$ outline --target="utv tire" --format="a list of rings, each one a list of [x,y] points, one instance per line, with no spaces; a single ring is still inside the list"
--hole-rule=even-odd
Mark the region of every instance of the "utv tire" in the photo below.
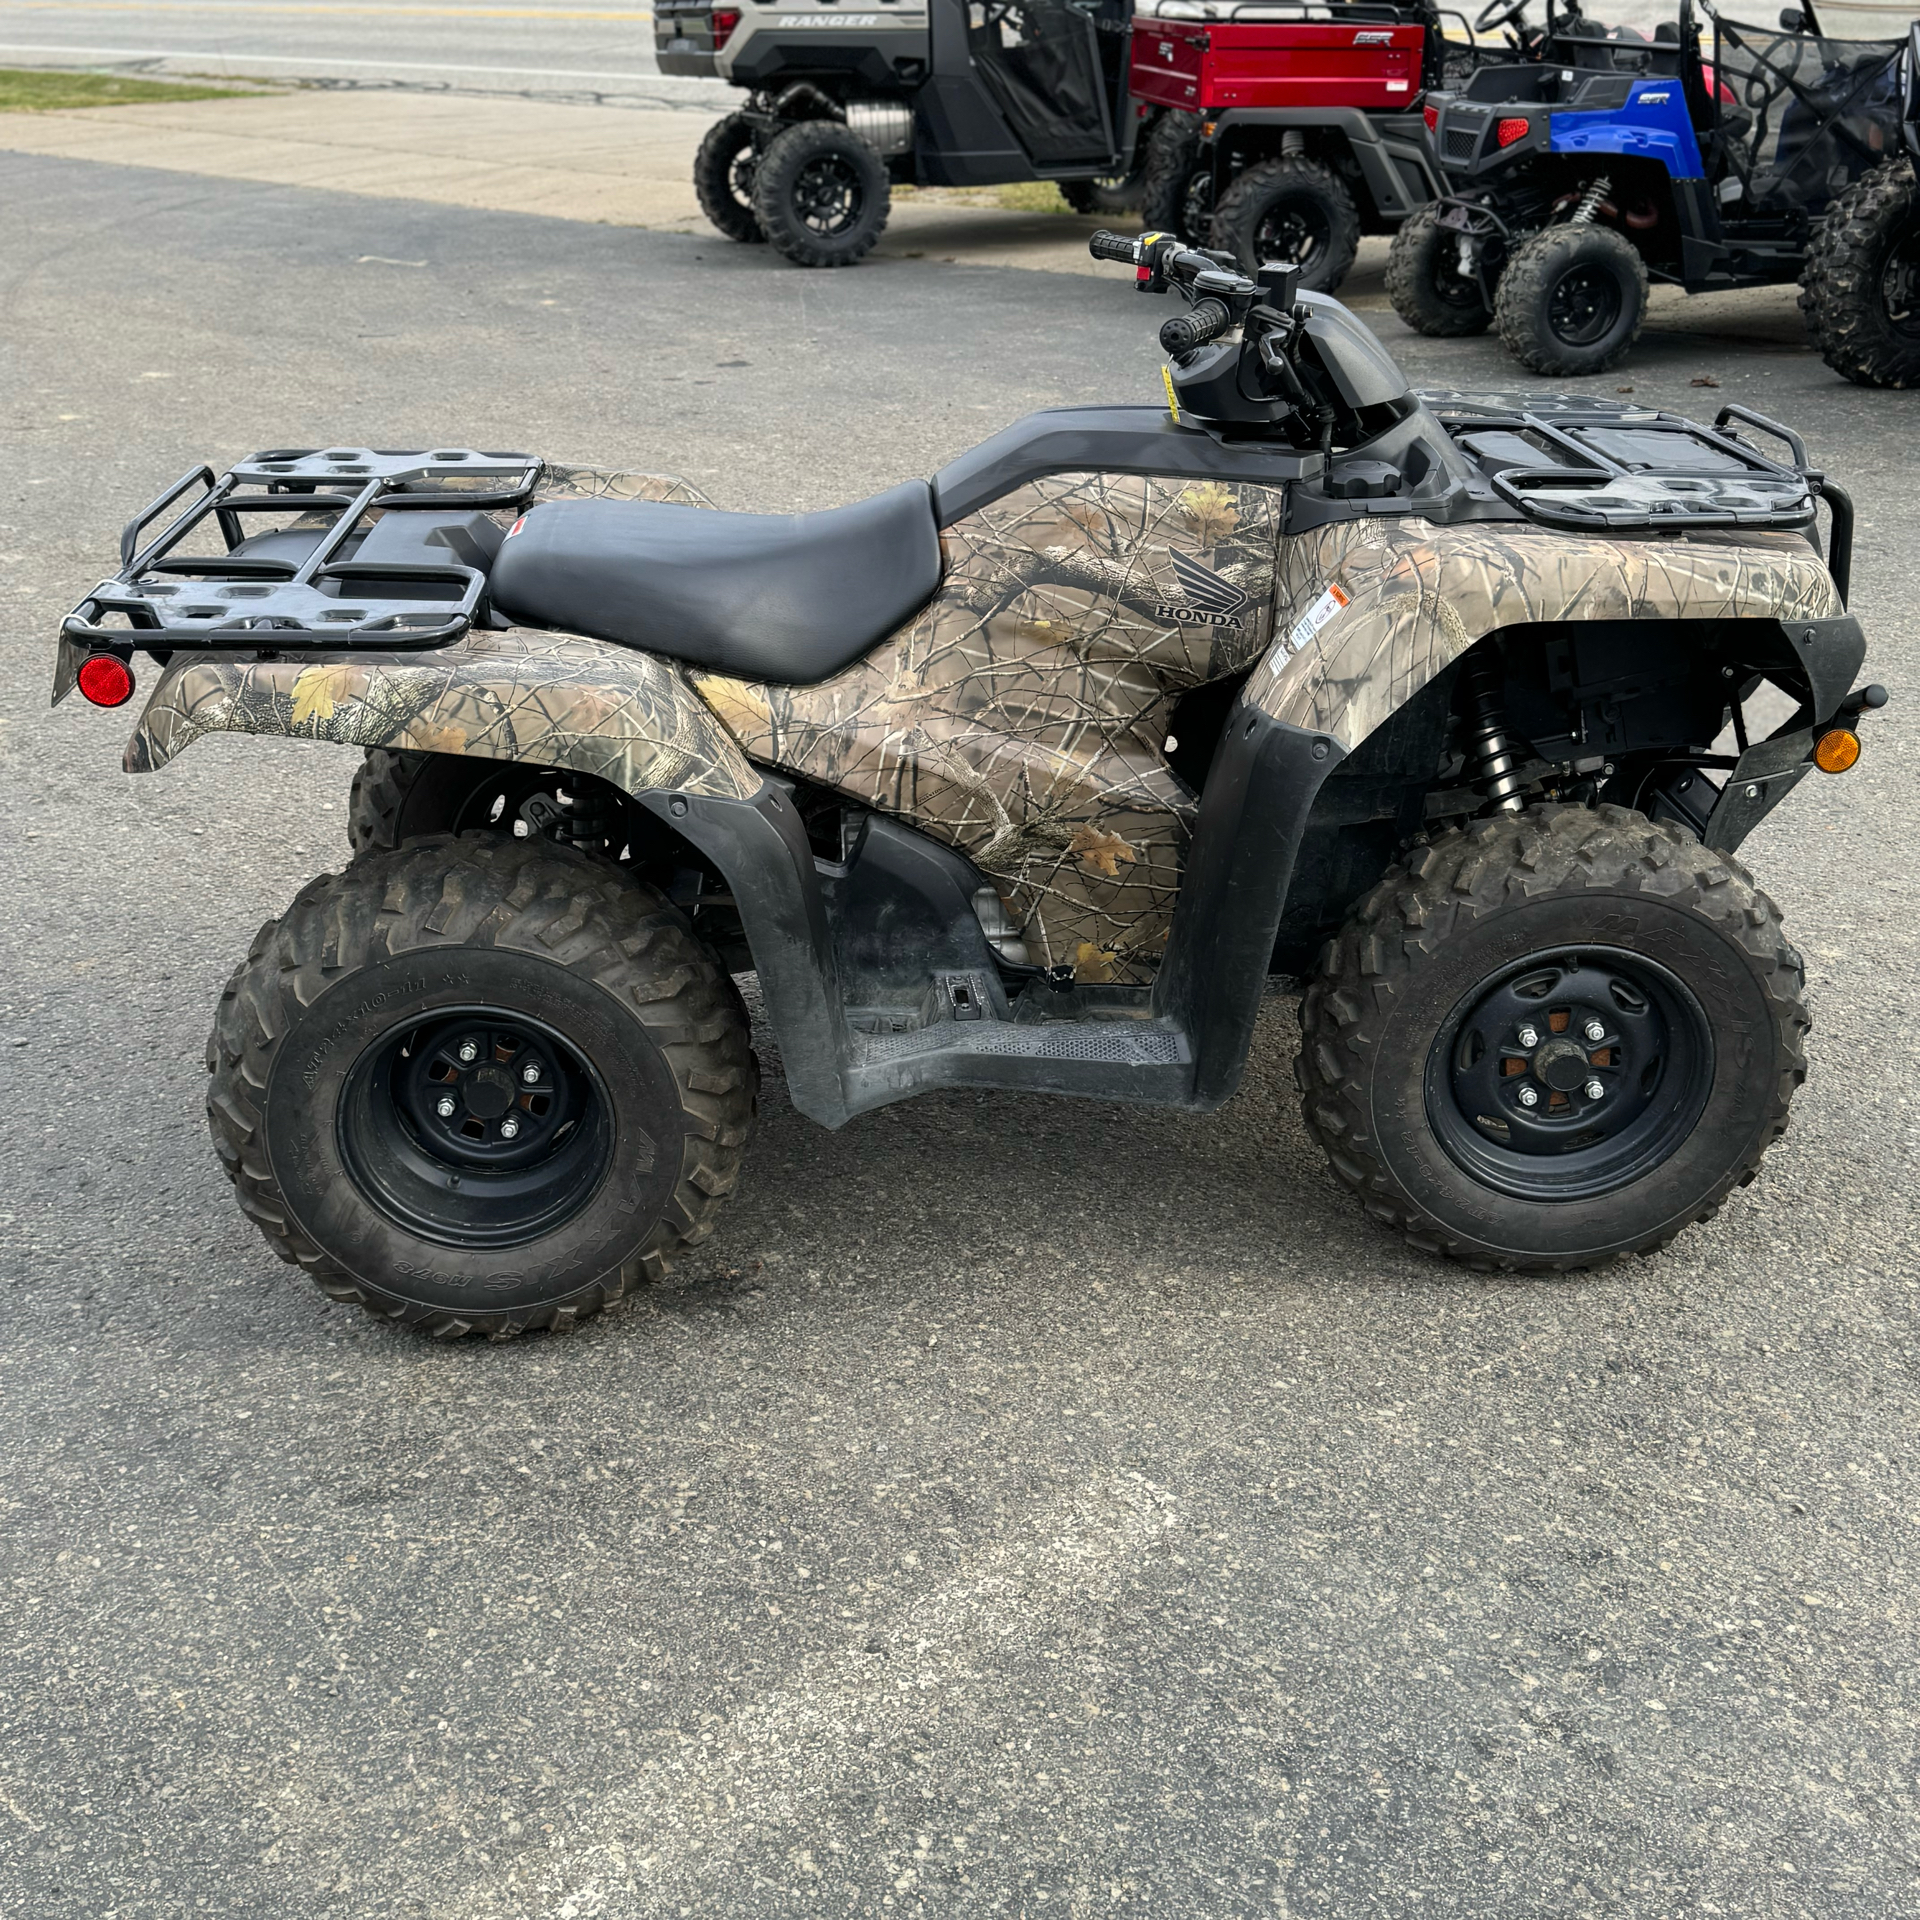
[[[767,238],[753,207],[753,187],[757,164],[753,129],[743,113],[728,114],[708,130],[697,151],[693,168],[694,185],[701,210],[710,223],[728,239],[745,243],[761,243]]]
[[[890,212],[890,181],[885,163],[870,145],[838,121],[807,121],[786,128],[766,147],[754,175],[754,210],[770,244],[784,257],[803,267],[830,268],[854,264],[872,250],[885,226]]]
[[[1296,1069],[1307,1125],[1372,1215],[1418,1247],[1491,1270],[1565,1272],[1657,1250],[1751,1179],[1806,1073],[1802,961],[1783,936],[1777,909],[1741,866],[1677,830],[1620,807],[1541,807],[1445,834],[1384,878],[1328,948],[1302,1006],[1303,1042]]]
[[[1913,160],[1905,157],[1873,168],[1838,195],[1811,238],[1801,278],[1800,303],[1813,344],[1831,370],[1859,385],[1892,388],[1920,386],[1920,201]]]
[[[1439,207],[1429,204],[1417,210],[1393,235],[1386,274],[1386,291],[1397,315],[1413,330],[1430,338],[1463,337],[1484,333],[1494,319],[1477,280],[1459,272],[1456,232],[1438,225]]]
[[[1142,172],[1138,165],[1126,175],[1058,181],[1055,185],[1070,209],[1079,215],[1114,214],[1135,209],[1140,205]]]
[[[1211,216],[1211,174],[1200,167],[1200,121],[1197,115],[1176,110],[1162,114],[1149,137],[1139,190],[1140,214],[1144,230],[1171,233],[1191,245],[1205,244]]]
[[[302,1266],[330,1297],[443,1336],[568,1326],[661,1274],[678,1251],[704,1237],[734,1183],[755,1115],[757,1072],[732,984],[677,910],[603,862],[551,843],[485,834],[420,840],[397,852],[372,852],[306,886],[282,918],[265,926],[223,994],[207,1053],[212,1140],[246,1211],[282,1258]]]
[[[1502,341],[1523,366],[1538,374],[1583,377],[1608,370],[1620,361],[1638,338],[1646,313],[1649,279],[1645,262],[1629,241],[1608,227],[1586,224],[1551,227],[1529,238],[1513,253],[1498,283],[1494,315]]]
[[[1233,254],[1249,274],[1267,261],[1295,262],[1300,268],[1300,287],[1329,294],[1338,288],[1353,265],[1360,236],[1360,218],[1349,190],[1332,167],[1304,157],[1288,156],[1247,168],[1222,195],[1212,218],[1210,246]]]

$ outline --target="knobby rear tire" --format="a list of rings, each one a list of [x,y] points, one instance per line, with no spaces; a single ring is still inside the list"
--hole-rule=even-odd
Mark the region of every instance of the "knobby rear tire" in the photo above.
[[[1613,229],[1593,224],[1567,224],[1537,233],[1517,247],[1503,270],[1495,294],[1495,320],[1503,343],[1521,364],[1537,374],[1583,378],[1611,369],[1630,351],[1645,322],[1650,281],[1644,259],[1626,238]],[[1571,343],[1554,330],[1550,306],[1560,282],[1581,269],[1611,280],[1620,305],[1617,315],[1604,334],[1592,342]]]
[[[889,220],[891,186],[885,162],[869,144],[838,121],[809,121],[787,127],[768,144],[755,170],[754,211],[771,247],[797,265],[813,268],[836,268],[854,264],[872,250]],[[856,183],[857,201],[852,220],[843,232],[823,233],[807,224],[798,195],[810,168],[837,162]]]
[[[1494,316],[1476,282],[1458,273],[1456,254],[1457,233],[1438,224],[1440,209],[1432,203],[1419,209],[1396,230],[1390,246],[1385,288],[1396,313],[1408,326],[1424,336],[1438,338],[1475,336],[1487,331]]]
[[[615,1302],[705,1236],[734,1184],[755,1117],[758,1074],[737,990],[676,908],[608,863],[547,842],[489,833],[429,838],[357,858],[344,873],[316,878],[260,933],[223,993],[207,1050],[209,1122],[215,1148],[245,1211],[280,1257],[303,1268],[329,1297],[445,1337],[565,1327]],[[611,1145],[604,1171],[564,1219],[510,1245],[448,1244],[412,1230],[369,1191],[340,1142],[355,1113],[348,1090],[371,1050],[444,1009],[479,1004],[556,1030],[591,1066],[606,1093]]]
[[[710,223],[728,239],[743,243],[761,243],[767,239],[750,199],[754,165],[748,161],[744,180],[740,179],[742,157],[752,153],[755,133],[744,114],[734,113],[714,124],[702,139],[694,160],[693,179],[701,210]],[[739,189],[743,184],[748,190],[744,198]]]
[[[1899,389],[1920,385],[1920,317],[1910,310],[1904,326],[1889,308],[1887,280],[1894,252],[1904,244],[1911,254],[1920,255],[1920,197],[1913,160],[1903,157],[1872,169],[1837,196],[1811,237],[1802,273],[1799,300],[1811,342],[1830,369],[1858,385]],[[1910,282],[1920,282],[1920,273],[1909,260]]]
[[[1263,249],[1259,241],[1263,227],[1273,217],[1291,210],[1305,212],[1319,228],[1320,247],[1303,265],[1298,285],[1309,291],[1335,292],[1353,266],[1360,237],[1360,217],[1350,192],[1333,167],[1309,158],[1289,155],[1247,168],[1222,195],[1212,217],[1210,246],[1234,254],[1244,271],[1251,273],[1269,259],[1290,257]]]

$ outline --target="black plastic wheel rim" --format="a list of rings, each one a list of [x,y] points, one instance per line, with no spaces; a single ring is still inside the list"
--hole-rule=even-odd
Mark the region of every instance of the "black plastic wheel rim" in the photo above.
[[[1479,281],[1474,277],[1462,272],[1454,260],[1448,259],[1444,255],[1436,264],[1431,283],[1436,298],[1444,305],[1459,309],[1481,308],[1485,304]]]
[[[1451,1158],[1480,1183],[1512,1197],[1542,1201],[1590,1200],[1628,1187],[1672,1157],[1696,1126],[1711,1090],[1715,1063],[1711,1029],[1696,997],[1670,970],[1642,955],[1606,947],[1536,953],[1501,968],[1462,997],[1433,1043],[1424,1077],[1428,1122]]]
[[[391,1029],[364,1052],[346,1078],[335,1119],[342,1165],[365,1198],[395,1223],[426,1240],[459,1247],[504,1248],[525,1244],[551,1232],[590,1201],[609,1168],[615,1127],[604,1085],[585,1058],[553,1028],[518,1011],[479,1006],[436,1010],[428,1017]]]
[[[807,229],[823,237],[837,237],[853,229],[860,218],[863,197],[861,177],[855,166],[842,155],[828,153],[808,161],[797,173],[793,189],[794,210]]]
[[[1604,340],[1616,326],[1623,308],[1622,292],[1617,277],[1603,266],[1577,265],[1561,276],[1551,289],[1547,304],[1548,327],[1558,342],[1568,346],[1591,346]]]
[[[750,143],[741,149],[730,161],[726,177],[729,194],[744,211],[752,211],[754,183],[757,169],[757,155]]]
[[[1270,206],[1262,215],[1254,235],[1256,260],[1290,262],[1305,268],[1320,256],[1328,244],[1330,229],[1325,212],[1312,202],[1289,198]]]

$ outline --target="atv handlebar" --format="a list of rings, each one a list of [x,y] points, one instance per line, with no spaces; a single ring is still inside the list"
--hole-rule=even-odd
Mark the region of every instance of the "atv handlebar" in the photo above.
[[[1089,241],[1089,251],[1093,258],[1136,264],[1137,260],[1136,242],[1106,230],[1095,231]]]
[[[1159,342],[1163,351],[1176,358],[1228,333],[1235,322],[1228,307],[1218,299],[1206,298],[1198,301],[1187,314],[1170,317],[1159,329]]]

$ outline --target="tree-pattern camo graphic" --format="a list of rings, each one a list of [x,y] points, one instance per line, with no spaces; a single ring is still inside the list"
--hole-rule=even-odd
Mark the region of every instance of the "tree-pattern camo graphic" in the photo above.
[[[289,735],[347,745],[457,754],[564,767],[605,779],[630,793],[663,788],[731,798],[751,797],[763,782],[675,664],[659,657],[574,636],[516,630],[470,632],[455,644],[428,653],[335,655],[259,661],[224,652],[178,656],[165,670],[125,752],[127,772],[154,771],[204,734],[223,731]]]
[[[862,662],[818,686],[778,687],[701,674],[695,680],[750,755],[900,817],[962,849],[1000,888],[1041,964],[1069,964],[1086,981],[1150,979],[1169,929],[1196,801],[1163,757],[1169,712],[1182,691],[1245,669],[1267,648],[1281,495],[1275,488],[1077,473],[1027,483],[944,531],[947,574],[933,603]]]
[[[545,462],[533,498],[535,503],[568,499],[605,498],[712,507],[712,501],[688,482],[676,476]]]
[[[1811,619],[1844,611],[1823,562],[1799,534],[1759,532],[1614,539],[1579,535],[1514,523],[1482,523],[1446,528],[1411,519],[1347,521],[1288,538],[1281,543],[1271,655],[1253,676],[1245,697],[1275,719],[1330,734],[1350,749],[1358,745],[1476,640],[1500,628],[1523,623],[1617,619],[1690,621],[1732,617]]]

